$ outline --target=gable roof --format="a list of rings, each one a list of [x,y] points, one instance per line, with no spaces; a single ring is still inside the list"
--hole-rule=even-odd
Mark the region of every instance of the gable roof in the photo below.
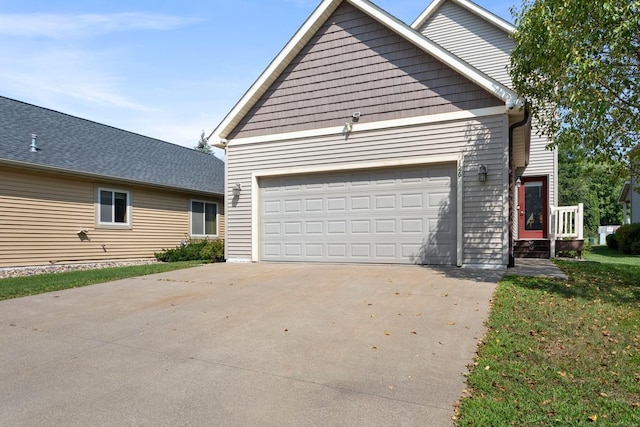
[[[0,96],[0,163],[45,169],[54,171],[163,187],[212,194],[224,194],[224,162],[214,156],[176,145],[23,102]],[[36,144],[39,148],[37,152],[30,152],[32,133],[37,135]]]
[[[509,34],[515,33],[516,29],[512,24],[483,8],[468,0],[434,0],[412,24],[411,27],[414,29],[418,29],[425,24],[432,15],[447,1],[451,1],[480,17],[493,25]]]
[[[507,104],[519,104],[519,98],[515,92],[456,57],[408,26],[367,0],[323,0],[313,13],[255,82],[211,134],[215,143],[219,139],[223,142],[228,135],[240,122],[243,118],[309,41],[340,4],[347,2],[388,28],[403,38],[426,52],[485,90],[502,100]]]

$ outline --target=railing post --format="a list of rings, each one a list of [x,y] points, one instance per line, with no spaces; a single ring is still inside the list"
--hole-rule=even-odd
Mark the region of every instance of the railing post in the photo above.
[[[557,208],[551,205],[550,210],[550,228],[549,232],[550,236],[550,258],[555,258],[556,253],[555,249],[556,243],[556,234],[558,231],[558,225],[557,221],[558,217],[557,212]]]
[[[576,225],[577,239],[581,240],[584,238],[583,233],[584,211],[584,207],[583,203],[579,203],[578,206],[578,212],[576,220]]]

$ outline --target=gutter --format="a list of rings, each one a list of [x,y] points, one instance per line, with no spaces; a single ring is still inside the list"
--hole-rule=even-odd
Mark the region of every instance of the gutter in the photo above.
[[[524,126],[529,122],[530,116],[530,111],[528,105],[524,104],[524,118],[520,121],[513,124],[509,127],[508,141],[509,145],[509,190],[510,194],[509,207],[509,254],[508,267],[515,267],[513,224],[514,210],[514,205],[513,201],[515,182],[514,171],[515,173],[514,162],[513,133],[516,128]]]

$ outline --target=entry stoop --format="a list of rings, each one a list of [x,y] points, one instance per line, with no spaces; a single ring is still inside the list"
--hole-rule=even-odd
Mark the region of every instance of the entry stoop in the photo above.
[[[534,239],[530,240],[519,240],[515,241],[514,250],[514,254],[516,258],[543,258],[547,259],[551,258],[551,247],[550,240],[546,239]]]

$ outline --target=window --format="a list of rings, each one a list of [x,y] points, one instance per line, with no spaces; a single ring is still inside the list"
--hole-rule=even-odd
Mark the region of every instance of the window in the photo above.
[[[128,226],[130,223],[130,199],[129,192],[123,191],[99,188],[98,191],[98,223],[101,225],[105,225]]]
[[[218,211],[218,207],[216,203],[192,200],[191,203],[191,235],[196,236],[217,236],[218,232],[217,215]]]

